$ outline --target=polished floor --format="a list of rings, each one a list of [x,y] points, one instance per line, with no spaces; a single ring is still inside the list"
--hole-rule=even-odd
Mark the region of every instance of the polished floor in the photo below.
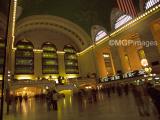
[[[47,106],[45,101],[43,100],[36,100],[32,98],[28,100],[28,102],[23,101],[22,105],[17,104],[16,109],[14,109],[10,108],[10,113],[7,115],[5,111],[4,120],[159,120],[157,119],[157,115],[156,108],[155,110],[153,103],[149,104],[149,115],[140,115],[138,111],[138,108],[135,102],[135,100],[132,94],[131,93],[127,96],[124,95],[120,97],[116,94],[111,94],[111,95],[110,99],[107,95],[107,94],[99,92],[97,96],[97,102],[90,102],[86,96],[82,99],[78,97],[71,94],[67,94],[65,98],[61,98],[58,102],[58,111],[50,110],[52,111],[47,111]]]

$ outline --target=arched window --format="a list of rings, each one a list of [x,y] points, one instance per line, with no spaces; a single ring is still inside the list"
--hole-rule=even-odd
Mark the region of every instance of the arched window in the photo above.
[[[0,39],[0,74],[3,74],[3,68],[4,60],[4,56],[5,44],[3,40],[4,39]]]
[[[132,20],[132,17],[128,15],[123,15],[119,17],[116,21],[115,25],[115,29],[116,29],[122,26],[131,20]]]
[[[46,43],[44,43],[42,47],[43,51],[42,62],[42,73],[45,74],[58,74],[58,61],[57,50],[55,45],[48,42]]]
[[[107,37],[107,33],[104,31],[102,30],[100,31],[96,34],[95,41],[97,41],[105,37],[106,35]]]
[[[107,36],[107,34],[106,30],[103,26],[97,25],[93,25],[91,28],[91,34],[93,42],[94,42],[98,41],[106,36]]]
[[[160,2],[160,0],[148,0],[145,4],[145,10],[147,10],[156,4]]]
[[[66,45],[64,48],[65,55],[64,56],[65,68],[66,74],[78,74],[79,73],[78,66],[78,61],[76,53],[76,51],[73,46],[69,45]]]
[[[17,50],[16,48],[15,59],[16,59],[15,62],[15,73],[18,74],[33,74],[34,72],[34,58],[33,45],[32,43],[26,40],[21,40],[23,41],[19,41],[16,45]]]

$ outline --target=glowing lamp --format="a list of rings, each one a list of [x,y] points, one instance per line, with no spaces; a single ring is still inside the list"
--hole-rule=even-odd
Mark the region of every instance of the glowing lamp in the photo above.
[[[144,67],[148,66],[148,63],[147,59],[142,59],[141,61],[141,65]]]
[[[47,85],[46,87],[47,91],[49,88]]]

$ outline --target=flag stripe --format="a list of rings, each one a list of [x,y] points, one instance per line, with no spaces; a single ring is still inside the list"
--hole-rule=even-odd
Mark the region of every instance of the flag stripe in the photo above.
[[[132,0],[117,0],[118,5],[119,9],[125,13],[130,15],[134,17],[137,16],[137,13]]]

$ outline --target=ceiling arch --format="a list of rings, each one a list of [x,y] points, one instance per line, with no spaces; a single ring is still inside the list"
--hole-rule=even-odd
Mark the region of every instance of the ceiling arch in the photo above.
[[[46,29],[55,31],[55,30],[64,34],[71,38],[74,43],[78,46],[80,51],[84,49],[90,45],[91,44],[91,40],[90,36],[77,25],[68,20],[65,19],[60,17],[47,15],[33,15],[35,16],[30,16],[23,19],[17,22],[16,26],[16,30],[15,35],[16,37],[23,34],[25,32],[38,29]]]

